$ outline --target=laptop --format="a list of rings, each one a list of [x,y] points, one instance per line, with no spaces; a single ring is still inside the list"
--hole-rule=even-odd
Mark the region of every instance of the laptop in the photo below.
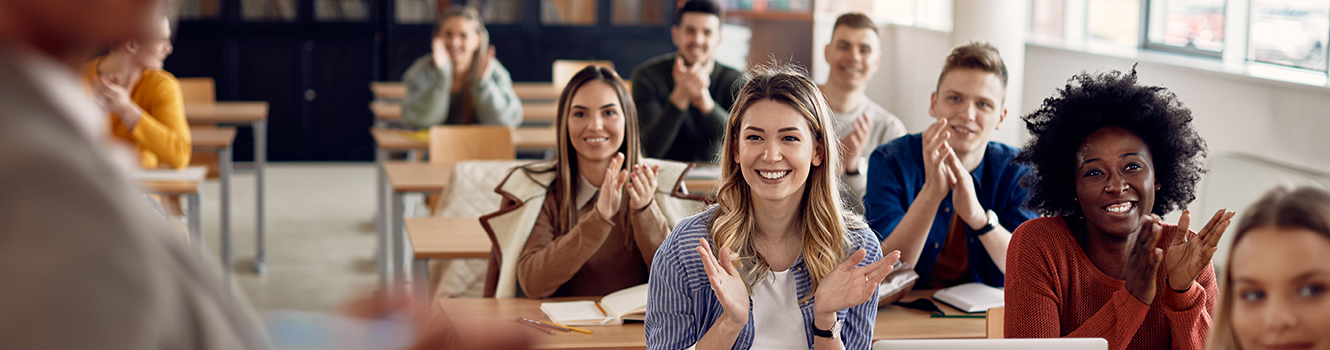
[[[969,350],[980,349],[1003,350],[1108,350],[1108,344],[1105,339],[1097,338],[1063,338],[1059,339],[947,339],[925,340],[881,340],[873,343],[872,350]]]

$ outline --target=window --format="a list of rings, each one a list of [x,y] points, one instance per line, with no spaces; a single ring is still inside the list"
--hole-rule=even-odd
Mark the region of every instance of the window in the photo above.
[[[1088,33],[1091,38],[1123,45],[1138,46],[1139,41],[1141,0],[1089,0],[1088,9]]]
[[[1248,60],[1322,71],[1327,71],[1327,39],[1330,35],[1330,1],[1322,0],[1251,0]]]
[[[1033,0],[1031,6],[1031,26],[1030,30],[1031,36],[1043,38],[1058,39],[1062,39],[1065,24],[1064,20],[1065,16],[1065,0]]]
[[[1226,0],[1150,0],[1147,47],[1178,50],[1214,56],[1219,56],[1224,48],[1224,29]]]

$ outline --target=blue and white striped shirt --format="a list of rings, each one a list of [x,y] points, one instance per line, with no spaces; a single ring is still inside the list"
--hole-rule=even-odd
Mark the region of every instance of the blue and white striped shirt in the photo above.
[[[716,212],[715,206],[681,221],[668,236],[654,256],[649,277],[649,293],[645,326],[647,348],[651,350],[677,350],[693,346],[723,313],[723,308],[712,290],[701,259],[696,250],[700,238],[704,238],[714,246],[708,226]],[[876,290],[872,298],[861,304],[837,312],[837,317],[844,322],[841,335],[841,339],[846,349],[870,349],[876,314],[877,296]],[[858,266],[862,267],[882,258],[880,244],[869,228],[848,231],[851,251],[862,247],[868,255]],[[801,255],[793,266],[797,287],[797,293],[800,300],[812,293],[810,278]],[[753,343],[754,331],[750,297],[749,318],[732,349],[749,349]],[[805,325],[812,325],[813,299],[799,305]],[[805,331],[809,349],[813,343],[812,329],[806,326]]]

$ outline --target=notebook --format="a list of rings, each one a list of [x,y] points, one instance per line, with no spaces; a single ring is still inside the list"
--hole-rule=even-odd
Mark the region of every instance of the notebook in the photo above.
[[[541,304],[541,310],[547,318],[556,323],[575,326],[614,325],[622,324],[625,320],[636,321],[644,321],[646,312],[648,289],[648,284],[643,284],[614,292],[605,296],[598,302],[592,301],[547,302]]]
[[[962,311],[969,313],[984,312],[991,308],[1004,306],[1004,291],[978,282],[963,284],[938,290],[933,295],[933,299],[943,302]]]

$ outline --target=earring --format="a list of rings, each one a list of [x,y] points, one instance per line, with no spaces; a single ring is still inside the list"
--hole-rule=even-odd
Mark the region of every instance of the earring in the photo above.
[[[1073,197],[1073,202],[1078,202],[1078,197]]]

